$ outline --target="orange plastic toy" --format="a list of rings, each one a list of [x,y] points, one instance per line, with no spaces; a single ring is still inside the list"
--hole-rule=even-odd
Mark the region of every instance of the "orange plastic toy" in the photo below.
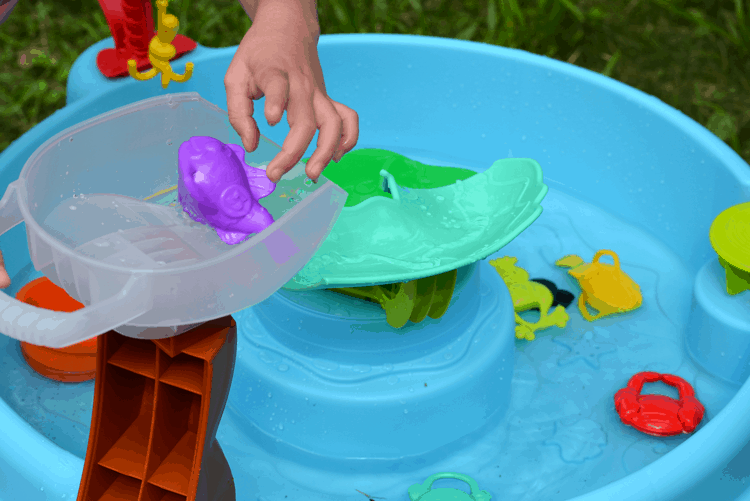
[[[91,427],[78,501],[235,501],[235,489],[230,467],[215,437],[228,396],[236,353],[236,323],[230,315],[201,325],[185,333],[168,339],[148,340],[130,338],[111,331],[98,337],[97,371]]]
[[[55,349],[21,342],[21,351],[29,366],[41,375],[54,380],[64,382],[81,382],[95,378],[96,366],[96,339],[94,338],[65,348]],[[18,300],[38,307],[61,312],[73,312],[85,306],[72,298],[62,289],[45,277],[30,282],[20,289],[16,295]]]

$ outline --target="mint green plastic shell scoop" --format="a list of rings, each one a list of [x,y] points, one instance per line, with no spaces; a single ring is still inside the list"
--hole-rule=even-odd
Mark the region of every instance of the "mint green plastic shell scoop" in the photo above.
[[[437,188],[425,189],[408,188],[401,185],[395,162],[391,159],[382,163],[393,171],[380,169],[383,196],[371,196],[354,206],[343,209],[330,234],[307,265],[283,287],[292,290],[351,287],[408,281],[453,270],[485,258],[505,246],[536,220],[542,211],[541,202],[549,188],[544,184],[540,165],[532,159],[504,159],[496,161],[487,171],[472,175],[456,168],[455,183]],[[357,150],[348,154],[349,169],[356,169],[357,154],[372,157],[373,152],[382,154],[384,150]],[[332,173],[326,172],[329,178],[351,193],[353,186],[347,186]],[[402,159],[411,167],[423,165],[394,153],[386,152]],[[409,173],[405,172],[400,177],[408,181]]]

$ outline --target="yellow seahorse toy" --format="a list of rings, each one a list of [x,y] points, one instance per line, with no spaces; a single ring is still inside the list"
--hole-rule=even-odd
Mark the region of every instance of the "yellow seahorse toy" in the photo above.
[[[194,64],[190,62],[186,63],[186,71],[182,75],[174,73],[171,67],[170,60],[176,55],[176,49],[171,43],[175,38],[179,26],[179,22],[176,16],[167,13],[168,0],[157,0],[158,18],[158,27],[156,36],[154,36],[149,44],[149,60],[153,68],[141,73],[137,72],[137,64],[135,60],[128,60],[128,69],[130,76],[140,81],[149,80],[161,72],[161,85],[165,90],[171,80],[181,83],[186,82],[192,75]]]
[[[567,324],[569,317],[563,306],[559,305],[550,313],[550,309],[554,300],[552,292],[543,285],[529,280],[529,274],[524,269],[517,266],[517,258],[507,256],[489,261],[506,284],[510,292],[514,307],[516,324],[515,335],[518,339],[526,339],[532,342],[535,338],[535,331],[555,326],[562,328]],[[524,320],[517,313],[529,310],[537,307],[540,312],[540,320],[533,324]]]

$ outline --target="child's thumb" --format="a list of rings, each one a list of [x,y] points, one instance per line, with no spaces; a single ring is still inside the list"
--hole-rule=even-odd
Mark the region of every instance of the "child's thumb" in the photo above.
[[[11,280],[4,266],[4,263],[1,251],[0,253],[0,289],[3,289],[9,287],[11,283]]]

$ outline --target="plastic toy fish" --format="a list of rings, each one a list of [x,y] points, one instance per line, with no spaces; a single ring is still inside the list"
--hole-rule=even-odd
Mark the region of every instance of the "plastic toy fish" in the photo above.
[[[517,266],[517,258],[507,256],[489,261],[488,263],[493,266],[506,284],[510,292],[514,307],[516,324],[515,334],[517,339],[526,339],[532,342],[535,338],[535,331],[544,329],[554,326],[565,327],[569,317],[563,306],[559,305],[550,313],[549,311],[553,304],[554,298],[552,292],[542,284],[529,280],[529,275],[527,271]],[[524,320],[517,313],[535,308],[539,309],[540,315],[539,322],[531,323]]]
[[[195,136],[181,144],[178,154],[178,199],[184,210],[193,220],[213,227],[224,242],[231,245],[242,242],[248,235],[261,232],[274,222],[273,216],[257,201],[272,193],[276,185],[268,179],[264,170],[247,165],[244,161],[245,151],[241,146],[224,143],[209,136]]]
[[[594,256],[592,263],[586,263],[580,256],[568,255],[558,260],[555,264],[560,267],[571,268],[568,273],[577,280],[583,292],[579,297],[578,305],[582,315],[586,320],[591,321],[616,313],[621,313],[633,310],[641,306],[642,298],[640,287],[626,274],[621,270],[618,255],[610,250],[600,250]],[[599,262],[600,258],[605,255],[611,256],[614,261],[614,265]],[[587,308],[587,304],[600,312],[593,316]]]

